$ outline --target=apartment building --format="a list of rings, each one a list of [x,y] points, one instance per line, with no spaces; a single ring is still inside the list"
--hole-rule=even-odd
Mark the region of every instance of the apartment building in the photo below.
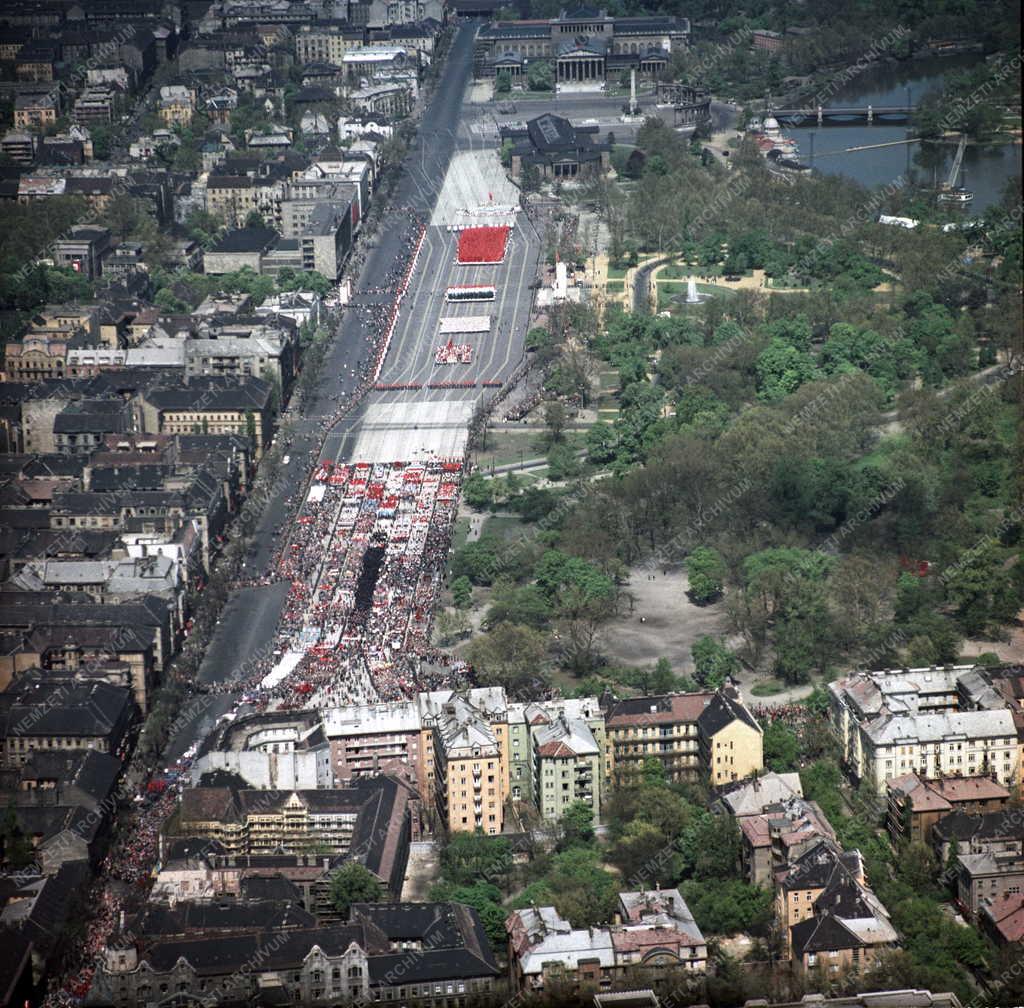
[[[895,845],[906,841],[928,843],[931,839],[933,827],[944,817],[955,811],[970,813],[984,813],[1000,809],[1009,801],[1010,791],[989,777],[944,778],[926,781],[914,773],[887,780],[887,828]]]
[[[994,689],[1002,696],[1013,719],[1017,735],[1018,753],[1017,757],[1018,767],[1017,791],[1018,797],[1024,797],[1024,665],[1008,665],[986,670],[988,679]]]
[[[303,64],[324,63],[337,67],[343,66],[343,58],[349,48],[361,46],[365,40],[365,30],[344,20],[329,20],[299,26],[294,36],[296,58]]]
[[[251,177],[247,175],[224,174],[210,174],[206,186],[206,209],[208,213],[221,219],[230,227],[241,228],[250,212],[259,213],[267,222],[277,222],[283,187],[282,179],[269,175]]]
[[[576,930],[551,907],[535,907],[511,912],[506,922],[512,991],[519,997],[542,996],[566,998],[613,989],[644,975],[649,979],[683,978],[706,972],[707,945],[679,891],[669,890],[621,893],[614,924]]]
[[[399,772],[405,767],[420,785],[423,794],[427,795],[421,756],[421,724],[418,700],[410,700],[388,703],[332,708],[323,713],[323,732],[330,745],[331,766],[336,780],[344,784],[355,778],[383,772]]]
[[[40,132],[56,125],[58,115],[58,108],[56,98],[49,94],[29,94],[16,96],[14,104],[14,126],[19,129],[25,129]]]
[[[763,730],[744,704],[737,688],[728,681],[716,693],[697,719],[698,739],[702,763],[712,786],[717,787],[746,778],[763,768]]]
[[[264,379],[281,390],[287,396],[294,380],[298,353],[298,327],[288,319],[236,317],[206,319],[197,326],[197,335],[185,341],[184,355],[185,373],[189,377],[207,375],[233,375],[244,378],[254,376]]]
[[[995,811],[983,812],[956,811],[945,815],[935,823],[928,838],[940,863],[945,865],[953,854],[1014,854],[1024,857],[1024,810],[1017,808],[1007,808]]]
[[[786,874],[779,887],[777,904],[780,922],[795,969],[800,973],[818,968],[827,975],[866,969],[878,956],[897,946],[899,937],[890,920],[886,909],[867,885],[860,851],[840,851],[828,841],[823,842],[796,861]]]
[[[603,714],[596,698],[564,699],[534,703],[507,703],[500,687],[469,691],[462,698],[469,707],[456,704],[456,717],[476,726],[472,736],[485,747],[480,751],[496,754],[497,767],[480,766],[480,780],[476,782],[470,765],[463,809],[462,764],[448,778],[457,782],[456,795],[443,794],[441,802],[445,810],[439,817],[441,824],[449,823],[449,801],[460,807],[455,827],[469,826],[477,814],[470,792],[477,783],[482,813],[491,785],[505,799],[537,801],[536,779],[549,781],[546,817],[557,818],[567,803],[563,796],[590,802],[599,813],[604,731]],[[447,690],[436,694],[421,694],[416,700],[330,709],[323,714],[323,732],[330,745],[333,771],[340,782],[382,771],[408,772],[423,794],[436,804],[439,790],[434,729],[441,720],[453,728],[442,707],[455,696]],[[565,745],[585,750],[575,756],[551,754],[563,733]],[[557,727],[560,721],[570,726],[567,733]],[[557,800],[553,790],[557,773],[559,786]],[[497,781],[483,781],[493,772]],[[567,792],[561,784],[572,784]]]
[[[421,721],[422,795],[434,797],[435,810],[439,823],[451,832],[480,829],[487,834],[500,834],[504,820],[504,804],[509,794],[509,737],[505,693],[501,688],[475,688],[459,694],[449,690],[418,694]]]
[[[646,760],[653,758],[662,763],[667,779],[679,781],[691,780],[704,772],[715,786],[744,778],[763,767],[762,729],[744,705],[738,690],[730,682],[716,692],[707,692],[630,698],[626,700],[602,699],[605,711],[604,770],[606,788],[626,786],[642,772]]]
[[[858,674],[830,683],[830,717],[841,742],[845,765],[859,781],[867,780],[879,795],[886,793],[886,779],[914,773],[924,778],[990,776],[1004,787],[1017,787],[1019,750],[1016,726],[1003,696],[989,684],[982,670],[966,666],[951,668],[922,668]]]
[[[751,884],[770,888],[778,872],[782,873],[823,840],[835,843],[836,837],[833,828],[818,805],[802,798],[794,797],[787,801],[771,805],[759,814],[743,817],[738,823],[741,834],[741,855],[745,875]]]
[[[161,850],[167,850],[173,842],[194,838],[217,842],[225,855],[248,857],[279,854],[302,855],[314,851],[325,852],[322,856],[343,855],[364,865],[393,893],[400,893],[408,857],[411,817],[410,806],[417,798],[410,786],[389,775],[355,780],[349,787],[283,790],[218,787],[185,788],[176,816],[165,825],[161,837]]]
[[[663,766],[667,780],[683,781],[696,778],[700,769],[700,758],[697,721],[714,696],[713,692],[636,697],[623,700],[603,700],[605,708],[604,769],[606,788],[625,786],[640,775],[647,758],[656,758]]]
[[[998,945],[1019,947],[1024,940],[1024,891],[1001,899],[992,900],[984,899],[980,905],[978,917],[979,927]]]
[[[534,735],[560,718],[583,722],[599,747],[599,772],[595,782],[599,790],[604,786],[605,716],[596,697],[587,697],[523,703],[509,703],[507,710],[510,744],[509,774],[512,800],[526,800],[538,804],[537,793],[534,786],[535,775]]]
[[[976,918],[984,903],[995,903],[1019,896],[1024,890],[1024,857],[1019,853],[986,851],[981,853],[958,855],[956,860],[957,902],[966,915],[972,920]]]
[[[579,719],[570,719],[563,714],[547,724],[539,725],[533,733],[533,785],[538,807],[544,819],[558,821],[568,808],[577,801],[591,806],[594,822],[598,820],[600,812],[601,763],[599,746],[587,724]]]
[[[324,927],[284,900],[245,900],[229,908],[199,900],[179,907],[150,906],[124,932],[113,935],[100,960],[94,984],[101,1001],[122,1008],[154,1001],[171,991],[184,992],[210,1006],[252,1004],[296,1005],[394,1003],[416,1008],[459,1008],[488,999],[500,975],[478,913],[464,904],[353,904],[347,921]]]
[[[107,228],[95,226],[75,226],[54,243],[51,254],[56,265],[74,270],[93,280],[101,275],[103,260],[112,250],[111,233]]]
[[[135,716],[134,704],[129,690],[100,681],[77,682],[69,678],[30,673],[17,679],[0,695],[0,736],[3,766],[20,767],[29,762],[34,752],[90,751],[119,757],[122,744]]]
[[[255,377],[239,379],[215,376],[189,378],[182,384],[152,388],[142,394],[142,412],[145,430],[150,433],[171,434],[228,434],[248,437],[253,445],[255,459],[260,459],[270,440],[274,408],[271,383]]]

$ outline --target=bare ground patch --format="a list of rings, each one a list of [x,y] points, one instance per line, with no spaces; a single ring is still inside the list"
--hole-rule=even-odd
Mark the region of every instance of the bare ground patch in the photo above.
[[[631,666],[651,665],[664,656],[677,673],[693,674],[691,647],[698,638],[706,634],[719,635],[724,633],[724,610],[721,602],[703,607],[694,605],[686,595],[689,585],[685,571],[670,570],[666,575],[660,568],[653,572],[641,568],[632,573],[627,588],[635,599],[632,612],[626,607],[623,615],[603,627],[603,649],[612,663]]]

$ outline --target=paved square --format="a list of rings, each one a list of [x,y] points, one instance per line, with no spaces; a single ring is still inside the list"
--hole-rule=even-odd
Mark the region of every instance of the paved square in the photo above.
[[[460,151],[455,153],[449,167],[431,219],[431,225],[444,226],[465,223],[465,212],[491,203],[507,206],[519,206],[519,190],[509,181],[494,149],[479,151]]]

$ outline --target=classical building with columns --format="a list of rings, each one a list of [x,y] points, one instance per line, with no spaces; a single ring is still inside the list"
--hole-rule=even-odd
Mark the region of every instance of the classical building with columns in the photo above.
[[[500,131],[501,143],[511,142],[510,165],[512,177],[517,180],[521,179],[523,167],[534,165],[544,179],[573,179],[607,172],[610,156],[610,145],[595,140],[599,130],[597,125],[576,126],[563,117],[546,113],[527,122],[525,129],[504,127]]]
[[[666,16],[636,17],[612,17],[602,10],[581,8],[562,12],[555,19],[491,23],[480,30],[476,38],[475,71],[477,77],[492,77],[505,70],[515,78],[524,73],[530,62],[542,60],[554,62],[556,80],[560,82],[601,81],[624,70],[636,69],[643,75],[653,76],[667,66],[672,53],[687,47],[690,29],[689,19]]]

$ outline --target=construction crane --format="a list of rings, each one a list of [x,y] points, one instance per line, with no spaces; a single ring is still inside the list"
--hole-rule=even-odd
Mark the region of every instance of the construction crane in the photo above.
[[[966,147],[966,134],[961,134],[960,140],[958,146],[947,180],[945,188],[949,190],[956,188],[957,180],[959,176]]]
[[[973,193],[961,187],[957,187],[957,181],[960,175],[967,141],[966,134],[962,133],[959,142],[946,182],[941,188],[938,197],[939,202],[956,203],[966,203],[973,199]]]

